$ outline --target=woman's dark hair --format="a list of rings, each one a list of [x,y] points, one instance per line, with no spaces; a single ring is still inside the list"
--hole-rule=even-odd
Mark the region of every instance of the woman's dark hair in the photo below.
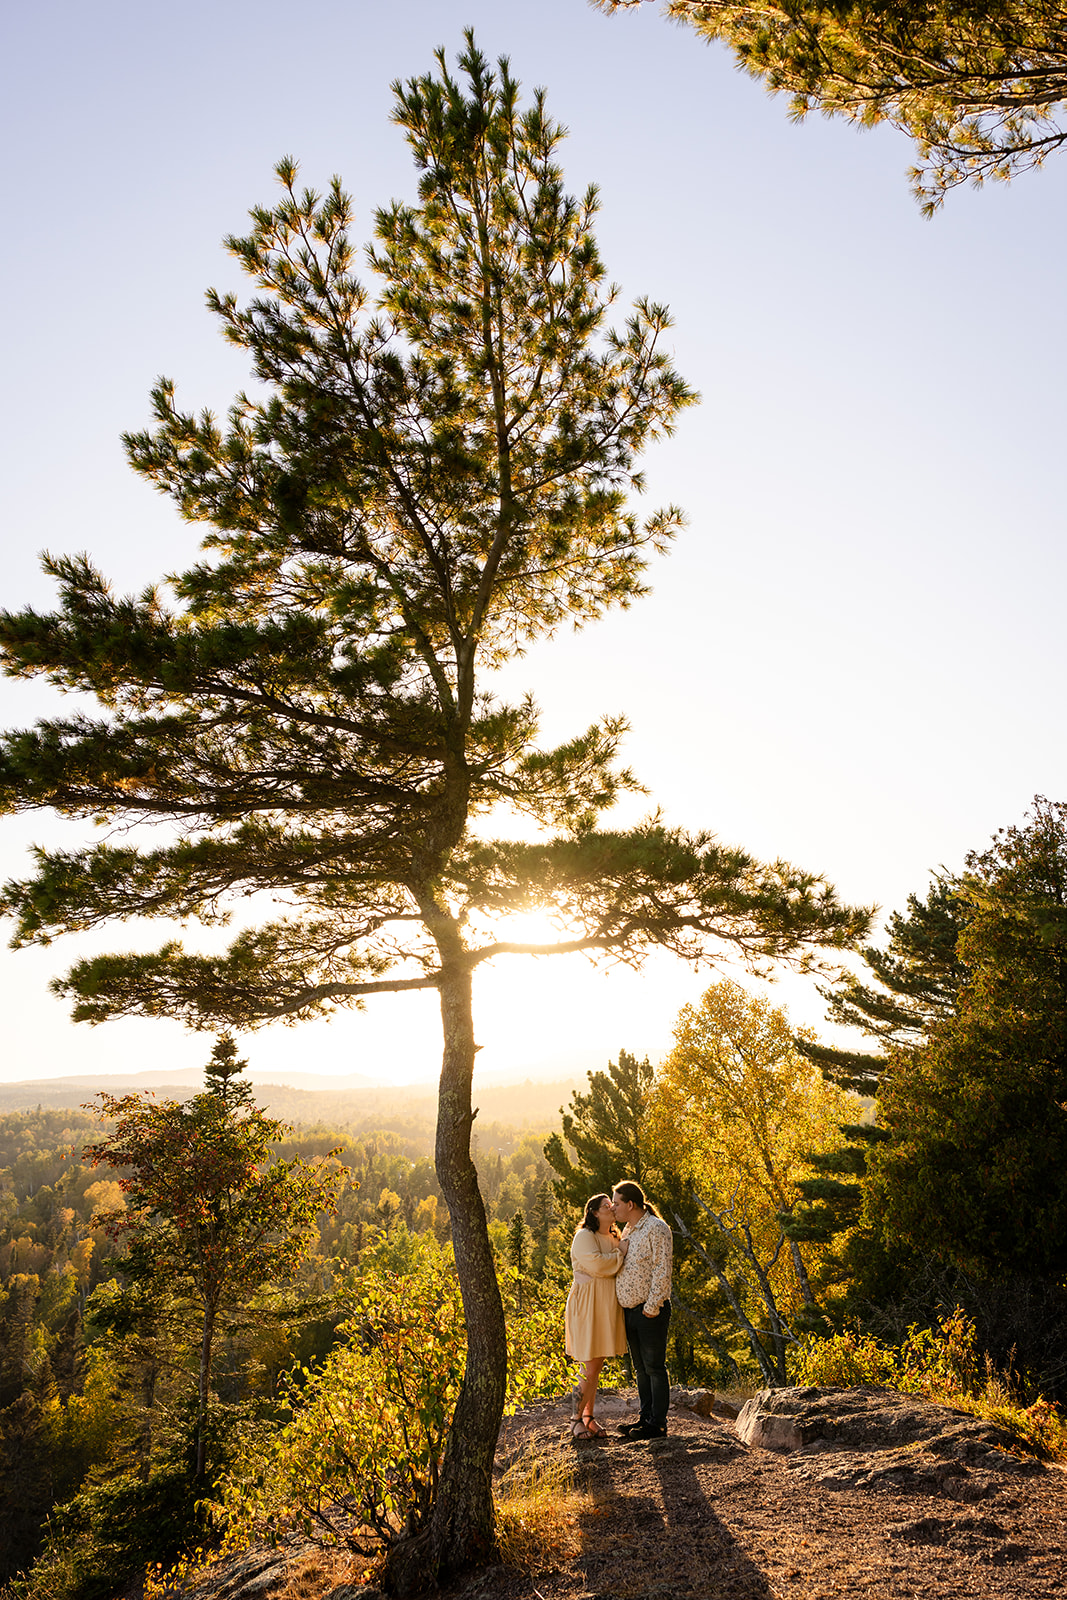
[[[601,1204],[606,1200],[610,1201],[611,1196],[601,1193],[593,1196],[586,1202],[585,1211],[581,1226],[595,1232],[599,1232],[599,1221],[596,1214]]]
[[[649,1201],[640,1185],[632,1180],[626,1180],[614,1185],[613,1195],[626,1202],[640,1206],[658,1218],[659,1214],[654,1205]]]

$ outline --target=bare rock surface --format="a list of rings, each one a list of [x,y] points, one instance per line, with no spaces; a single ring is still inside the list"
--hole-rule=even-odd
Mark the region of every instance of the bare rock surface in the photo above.
[[[700,1416],[708,1417],[714,1414],[724,1414],[723,1401],[718,1403],[715,1391],[702,1388],[693,1389],[679,1388],[672,1388],[670,1397],[672,1406],[688,1410]],[[725,1412],[736,1416],[738,1408],[735,1407]]]
[[[1005,1430],[960,1411],[936,1405],[894,1390],[870,1387],[838,1388],[794,1387],[761,1391],[746,1402],[737,1418],[737,1434],[745,1443],[784,1452],[825,1447],[875,1449],[923,1444],[936,1454],[967,1462],[986,1459],[991,1451],[1009,1452],[1014,1440]]]

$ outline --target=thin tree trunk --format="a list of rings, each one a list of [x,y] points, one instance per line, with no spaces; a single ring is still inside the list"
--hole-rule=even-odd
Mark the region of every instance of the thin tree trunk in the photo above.
[[[158,1364],[154,1354],[145,1364],[145,1370],[141,1379],[142,1400],[144,1407],[144,1421],[140,1432],[138,1448],[139,1460],[138,1472],[142,1482],[147,1482],[150,1476],[153,1444],[154,1440],[154,1418],[155,1398],[158,1376]]]
[[[798,1284],[804,1304],[809,1307],[814,1307],[816,1303],[805,1264],[802,1257],[797,1241],[790,1238],[789,1245]]]
[[[197,1427],[196,1476],[198,1480],[204,1478],[206,1469],[207,1424],[209,1400],[212,1346],[215,1318],[215,1307],[205,1306],[199,1374],[199,1399]]]
[[[766,1269],[760,1264],[752,1242],[751,1230],[747,1222],[739,1225],[745,1236],[744,1252],[750,1263],[758,1281],[770,1324],[769,1334],[775,1350],[776,1371],[778,1385],[786,1386],[788,1382],[786,1363],[786,1327],[778,1309],[769,1275],[785,1240],[785,1234],[781,1235],[773,1256]],[[738,1230],[734,1228],[735,1237]]]
[[[679,1230],[700,1256],[717,1278],[730,1304],[739,1325],[745,1334],[768,1387],[778,1387],[778,1383],[775,1368],[761,1342],[755,1328],[745,1313],[724,1272],[688,1230],[681,1216],[675,1211],[675,1217]]]
[[[444,1043],[436,1143],[436,1172],[451,1215],[453,1243],[468,1338],[465,1372],[449,1435],[429,1527],[395,1545],[387,1563],[388,1582],[398,1596],[419,1594],[448,1574],[492,1557],[495,1541],[491,1470],[504,1406],[506,1382],[506,1337],[503,1308],[488,1233],[486,1215],[470,1150],[472,1122],[471,1087],[475,1050],[471,1004],[471,972],[462,956],[442,963],[440,990]]]

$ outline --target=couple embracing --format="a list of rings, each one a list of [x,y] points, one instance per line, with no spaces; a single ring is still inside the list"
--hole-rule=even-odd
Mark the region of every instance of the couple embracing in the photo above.
[[[602,1437],[605,1431],[593,1414],[600,1373],[605,1359],[630,1352],[638,1390],[641,1414],[636,1422],[622,1425],[620,1433],[630,1441],[666,1436],[669,1387],[665,1358],[671,1307],[672,1236],[670,1228],[657,1214],[638,1183],[627,1181],[617,1184],[611,1193],[591,1196],[570,1248],[574,1277],[566,1305],[566,1353],[583,1364],[585,1372],[571,1429],[576,1439]]]

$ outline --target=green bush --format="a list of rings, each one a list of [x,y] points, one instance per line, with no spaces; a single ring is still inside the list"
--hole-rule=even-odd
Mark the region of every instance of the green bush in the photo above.
[[[890,1387],[950,1405],[992,1421],[1014,1434],[1024,1448],[1058,1459],[1067,1459],[1067,1422],[1057,1406],[1042,1398],[1028,1405],[1005,1376],[996,1372],[987,1357],[983,1362],[977,1355],[975,1325],[959,1307],[935,1329],[912,1327],[900,1346],[886,1346],[870,1335],[850,1329],[826,1338],[808,1334],[793,1350],[790,1365],[792,1382],[802,1385],[846,1387],[865,1384]]]
[[[518,1273],[511,1267],[500,1273],[505,1306],[508,1352],[507,1412],[511,1414],[534,1399],[563,1394],[573,1386],[575,1369],[564,1351],[564,1312],[567,1291],[549,1283],[524,1283],[521,1308],[518,1303]]]
[[[360,1302],[339,1330],[346,1341],[313,1370],[305,1369],[289,1385],[290,1420],[278,1433],[261,1434],[243,1462],[222,1475],[213,1515],[231,1548],[294,1524],[325,1543],[342,1543],[365,1555],[375,1554],[403,1528],[418,1528],[433,1502],[450,1420],[463,1371],[464,1341],[459,1291],[453,1276],[427,1253],[413,1272],[403,1277],[370,1274],[362,1280]]]
[[[54,1512],[48,1522],[44,1549],[29,1572],[6,1585],[5,1600],[97,1600],[115,1593],[152,1563],[169,1563],[190,1538],[198,1523],[197,1497],[204,1489],[185,1468],[171,1467],[155,1473],[145,1481],[131,1473],[85,1489]]]
[[[901,1346],[887,1346],[871,1335],[848,1329],[830,1337],[808,1334],[795,1347],[789,1364],[795,1384],[843,1386],[866,1384],[891,1386],[906,1392],[942,1395],[974,1394],[981,1387],[982,1373],[975,1351],[975,1325],[959,1307],[951,1316],[942,1320],[936,1329],[912,1327]]]
[[[366,1557],[376,1556],[404,1529],[417,1529],[431,1509],[465,1359],[465,1334],[458,1286],[449,1260],[419,1235],[419,1248],[406,1258],[403,1276],[380,1263],[360,1277],[358,1306],[338,1330],[344,1341],[314,1369],[304,1368],[290,1381],[286,1395],[291,1417],[279,1432],[262,1432],[220,1481],[212,1514],[229,1548],[296,1526],[323,1543],[345,1545]],[[514,1271],[501,1272],[508,1332],[508,1409],[513,1411],[535,1397],[567,1392],[573,1373],[563,1350],[563,1291],[549,1285],[527,1285],[519,1311]]]

